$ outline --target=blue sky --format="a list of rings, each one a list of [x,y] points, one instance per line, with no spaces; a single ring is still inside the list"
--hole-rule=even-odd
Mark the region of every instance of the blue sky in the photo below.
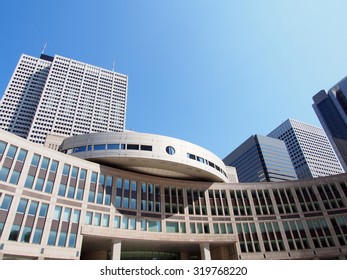
[[[93,0],[26,1],[12,0],[1,3],[0,20],[1,50],[0,55],[0,95],[4,91],[21,53],[39,56],[46,42],[47,46],[45,53],[51,55],[57,54],[109,69],[115,60],[116,70],[129,76],[127,116],[126,128],[138,131],[165,135],[186,140],[206,148],[223,158],[252,134],[266,135],[289,117],[318,126],[321,126],[312,108],[312,96],[322,89],[329,89],[347,74],[347,43],[345,13],[347,9],[347,1],[332,0],[328,1],[298,0],[287,1],[265,0],[228,1],[178,0],[173,1],[151,0],[142,1],[120,0]]]

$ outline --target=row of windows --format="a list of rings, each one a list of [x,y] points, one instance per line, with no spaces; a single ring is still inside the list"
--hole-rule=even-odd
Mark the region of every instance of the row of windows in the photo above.
[[[219,167],[219,166],[208,160],[190,153],[187,153],[187,158],[198,161],[199,162],[207,165],[215,169],[220,172],[226,177],[228,177],[227,176],[226,172]]]
[[[148,145],[130,144],[93,144],[95,145],[82,146],[67,150],[63,151],[63,152],[67,154],[83,152],[90,151],[111,150],[137,150],[148,151],[152,151],[152,146]]]

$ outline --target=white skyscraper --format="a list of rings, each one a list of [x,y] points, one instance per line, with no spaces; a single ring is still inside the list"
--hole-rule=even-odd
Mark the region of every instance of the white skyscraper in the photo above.
[[[299,179],[305,179],[343,173],[343,170],[326,136],[323,129],[307,124],[291,119],[290,118],[270,133],[267,136],[279,139],[284,140],[295,170]]]
[[[48,135],[66,137],[79,134],[111,131],[109,132],[123,131],[125,127],[127,92],[127,76],[119,73],[56,55],[54,57],[43,54],[38,58],[22,55],[7,87],[0,104],[0,128],[9,131],[36,143],[44,144]]]

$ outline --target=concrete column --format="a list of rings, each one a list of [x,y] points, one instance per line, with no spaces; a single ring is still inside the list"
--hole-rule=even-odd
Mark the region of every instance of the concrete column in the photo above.
[[[112,260],[120,260],[121,258],[121,240],[113,240],[112,249],[112,257],[111,255]]]
[[[200,245],[201,259],[204,260],[211,260],[210,245],[209,243],[201,243]]]
[[[2,260],[4,255],[4,253],[0,253],[0,260]]]

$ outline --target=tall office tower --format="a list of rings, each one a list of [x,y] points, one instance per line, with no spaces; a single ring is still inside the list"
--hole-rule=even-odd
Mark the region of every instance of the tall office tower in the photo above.
[[[322,90],[313,97],[314,102],[313,107],[317,115],[340,162],[346,173],[347,169],[347,76],[328,91]]]
[[[227,156],[223,161],[228,166],[232,166],[236,167],[237,175],[238,173],[239,182],[271,182],[297,179],[295,172],[286,148],[285,143],[281,140],[271,138],[259,135],[253,135]]]
[[[81,134],[97,132],[112,132],[123,131],[125,127],[127,92],[127,76],[119,73],[56,55],[54,57],[43,54],[38,58],[22,55],[5,92],[0,104],[0,128],[9,131],[36,143],[44,144],[48,135],[53,135],[65,137]]]
[[[325,176],[343,173],[343,170],[323,130],[323,129],[307,124],[292,119],[288,119],[270,133],[267,136],[279,139],[284,141],[288,150],[292,162],[298,178],[301,179],[305,179]]]

